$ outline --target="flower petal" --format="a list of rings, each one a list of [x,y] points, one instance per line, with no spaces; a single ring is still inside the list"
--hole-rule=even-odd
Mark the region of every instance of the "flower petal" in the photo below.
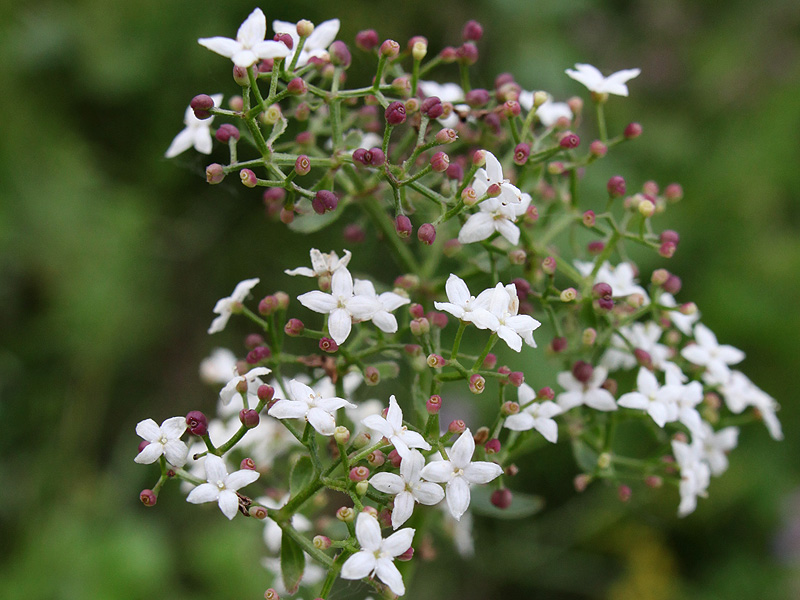
[[[269,410],[267,414],[277,419],[296,418],[304,418],[310,409],[306,403],[291,400],[278,400]]]
[[[225,489],[220,492],[218,502],[219,507],[223,514],[230,520],[234,518],[238,510],[239,502],[238,497],[234,491]]]
[[[378,490],[387,494],[396,495],[401,493],[405,488],[405,483],[401,477],[393,473],[382,472],[374,475],[369,479],[369,483]]]
[[[328,328],[331,338],[338,344],[344,343],[352,330],[352,319],[350,314],[347,310],[340,308],[335,308],[330,314],[328,324]]]
[[[336,309],[338,304],[335,298],[329,294],[316,290],[299,295],[297,299],[302,305],[311,310],[318,313],[327,314]]]
[[[463,244],[477,242],[488,238],[495,231],[494,220],[491,214],[481,211],[470,216],[466,222],[462,227],[458,235],[458,241]]]
[[[186,499],[188,502],[196,504],[214,501],[217,501],[219,494],[219,489],[217,486],[210,483],[203,483],[194,488],[188,495]]]
[[[306,41],[305,47],[307,50],[318,49],[327,49],[336,38],[340,28],[340,20],[336,19],[327,20],[316,26],[311,34]]]
[[[164,446],[157,442],[150,443],[138,453],[134,460],[137,464],[153,464],[164,452]]]
[[[207,480],[213,484],[215,484],[219,481],[224,481],[228,475],[226,466],[224,460],[220,457],[213,454],[207,454],[204,463]]]
[[[346,562],[343,564],[340,576],[345,579],[354,580],[361,579],[370,576],[375,569],[377,561],[373,551],[360,551],[348,558]]]
[[[406,528],[392,534],[382,541],[381,546],[382,551],[393,557],[401,555],[411,547],[415,530],[411,528]]]
[[[470,483],[477,484],[486,484],[502,474],[503,470],[500,466],[495,463],[484,461],[477,461],[469,464],[464,470],[463,478]]]
[[[198,43],[203,46],[224,57],[231,58],[242,49],[242,45],[238,41],[228,38],[216,36],[216,37],[198,39]]]
[[[230,490],[238,490],[256,481],[260,475],[257,471],[250,469],[241,469],[229,474],[225,480],[225,487]]]
[[[460,520],[461,516],[465,513],[468,508],[470,501],[470,492],[469,485],[463,477],[455,477],[447,484],[446,491],[447,504],[452,516],[457,520]]]
[[[194,145],[194,131],[189,128],[185,128],[177,134],[166,151],[165,154],[165,158],[173,158],[177,156],[190,148]]]
[[[446,461],[434,461],[427,464],[421,471],[421,477],[426,480],[437,483],[445,483],[450,481],[454,476],[454,467],[451,461]]]
[[[358,515],[355,528],[357,539],[361,548],[372,552],[376,551],[380,548],[382,540],[380,530],[380,526],[376,518],[367,513],[362,512]]]
[[[168,440],[177,440],[182,436],[186,429],[187,425],[185,417],[178,416],[165,420],[161,425],[161,430]]]
[[[526,431],[532,429],[534,426],[534,417],[529,413],[525,412],[521,412],[516,414],[511,415],[506,418],[504,426],[514,431]]]
[[[415,502],[414,496],[408,491],[403,491],[396,495],[394,501],[394,507],[392,511],[391,518],[392,525],[394,529],[397,529],[407,521],[412,515]],[[388,540],[388,538],[384,543],[384,549]]]
[[[159,440],[162,434],[161,428],[158,425],[153,419],[145,419],[137,424],[136,429],[136,433],[145,440],[149,442],[155,442]]]
[[[386,558],[379,558],[376,562],[376,576],[387,585],[392,592],[398,596],[405,595],[405,589],[400,572],[390,559]]]
[[[237,32],[237,40],[247,48],[251,48],[260,42],[264,41],[266,33],[266,17],[260,8],[256,8],[241,25]]]
[[[449,450],[448,455],[454,467],[463,469],[469,465],[475,450],[475,444],[474,439],[469,428],[467,428]]]
[[[319,407],[313,407],[308,412],[307,417],[308,421],[314,428],[319,433],[326,436],[333,435],[336,425],[334,416]]]
[[[176,467],[183,467],[186,462],[188,454],[188,447],[184,442],[177,440],[169,440],[164,446],[164,454],[168,463]]]
[[[437,504],[444,498],[445,494],[444,489],[439,485],[435,483],[422,481],[416,485],[413,492],[415,498],[419,503],[430,506]]]

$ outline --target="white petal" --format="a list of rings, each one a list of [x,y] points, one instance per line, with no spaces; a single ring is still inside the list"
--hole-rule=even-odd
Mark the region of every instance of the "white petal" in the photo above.
[[[243,280],[237,284],[230,298],[235,302],[243,302],[247,297],[251,291],[260,281],[257,277],[251,279]]]
[[[541,419],[537,421],[535,428],[543,435],[543,437],[548,441],[556,444],[558,436],[558,427],[556,422],[551,419]]]
[[[439,484],[428,482],[420,482],[415,488],[413,493],[416,500],[420,503],[426,505],[434,505],[439,503],[444,498],[445,494],[444,490]]]
[[[218,504],[220,509],[225,516],[230,520],[234,518],[238,510],[239,500],[238,502],[238,497],[234,491],[225,489],[219,493]]]
[[[415,502],[414,497],[409,491],[403,491],[394,498],[394,507],[392,511],[392,516],[391,520],[393,528],[396,529],[405,523],[412,515]],[[384,541],[384,548],[386,544]]]
[[[309,409],[307,403],[289,400],[279,400],[269,409],[268,414],[278,419],[294,418],[301,418],[305,417]]]
[[[393,557],[401,555],[411,547],[415,530],[411,528],[406,528],[392,534],[384,540],[381,545],[381,550]]]
[[[159,440],[162,434],[161,429],[153,419],[147,419],[138,423],[136,427],[136,433],[145,440],[149,442],[155,442]]]
[[[336,425],[334,417],[329,413],[318,407],[314,407],[309,410],[307,416],[308,421],[320,434],[328,436],[333,435]]]
[[[485,169],[488,180],[493,183],[500,183],[503,179],[502,167],[498,159],[491,152],[485,151]]]
[[[458,241],[463,244],[477,242],[488,238],[495,231],[494,224],[494,220],[491,214],[484,212],[479,212],[470,216],[459,232]]]
[[[215,501],[219,498],[219,489],[217,486],[210,483],[203,483],[194,488],[187,496],[187,501],[196,504]]]
[[[352,319],[350,314],[346,309],[336,308],[330,314],[328,324],[328,328],[330,335],[337,344],[341,344],[345,342],[351,331],[352,327]]]
[[[401,409],[398,404],[394,395],[391,395],[389,401],[389,405],[386,416],[386,421],[394,432],[401,430],[403,414]]]
[[[342,398],[334,397],[330,398],[317,399],[316,403],[317,407],[331,414],[337,410],[345,407],[349,409],[354,409],[358,407],[356,405]]]
[[[445,289],[448,300],[454,304],[463,307],[470,298],[470,292],[465,282],[460,278],[454,274],[450,274],[445,285]]]
[[[491,481],[503,473],[503,469],[495,463],[484,461],[476,461],[468,465],[464,470],[463,478],[470,483],[477,484],[484,484]]]
[[[340,574],[342,578],[352,580],[361,579],[370,576],[375,569],[377,561],[373,551],[360,551],[347,559],[343,566]]]
[[[332,19],[323,22],[316,26],[313,32],[306,40],[306,49],[327,49],[336,38],[340,28],[340,23],[339,19]]]
[[[520,413],[508,416],[505,421],[505,427],[514,431],[526,431],[532,429],[534,426],[534,417],[530,414],[526,412],[522,412]]]
[[[284,273],[291,276],[296,276],[298,275],[308,277],[316,277],[316,273],[311,269],[307,267],[299,267],[292,270],[284,270]]]
[[[394,315],[386,311],[379,311],[374,314],[371,321],[382,331],[388,333],[395,333],[398,329],[397,321]]]
[[[259,43],[252,47],[253,52],[259,59],[281,58],[286,57],[291,52],[286,45],[281,42],[271,40],[267,40]]]
[[[345,301],[346,309],[353,318],[359,320],[368,320],[372,318],[375,313],[382,309],[380,302],[376,297],[364,296],[355,296]]]
[[[369,483],[378,490],[387,494],[396,495],[401,493],[405,488],[405,483],[401,477],[393,473],[382,472],[374,475],[369,479]]]
[[[467,428],[449,450],[448,455],[454,467],[463,469],[469,465],[475,450],[475,443],[469,428]]]
[[[256,8],[241,25],[237,32],[237,40],[249,49],[265,39],[266,31],[266,17],[260,8]]]
[[[345,268],[340,268],[333,273],[331,281],[331,291],[334,297],[340,296],[347,298],[353,295],[353,281],[350,272]]]
[[[405,588],[403,583],[401,574],[390,559],[386,558],[379,558],[376,562],[376,576],[387,585],[394,594],[401,596],[405,594]]]
[[[338,302],[330,295],[317,290],[314,290],[298,296],[298,301],[304,306],[315,312],[327,314],[336,309]]]
[[[447,484],[446,493],[447,504],[452,516],[459,521],[461,517],[466,511],[470,502],[470,494],[469,485],[463,477],[455,477]]]
[[[209,454],[205,456],[204,464],[207,480],[213,484],[219,481],[224,481],[228,475],[224,460],[220,457],[213,454]]]
[[[356,532],[356,536],[360,546],[365,550],[375,551],[380,548],[382,540],[380,530],[380,526],[376,518],[367,513],[362,512],[358,515],[355,528]]]
[[[445,483],[450,481],[454,475],[454,468],[451,461],[434,461],[427,464],[421,471],[421,477],[429,481],[437,483]]]
[[[176,467],[183,467],[186,462],[188,454],[188,447],[184,442],[177,440],[169,440],[164,446],[164,454],[168,463]]]
[[[190,148],[194,145],[194,131],[189,128],[185,128],[176,135],[165,153],[165,158],[172,158],[182,153]]]
[[[148,444],[134,459],[135,462],[139,464],[152,464],[164,453],[164,446],[156,441]]]
[[[308,405],[316,395],[315,391],[310,387],[303,383],[295,379],[289,381],[289,388],[288,393],[293,400],[304,403]]]
[[[237,52],[241,51],[242,45],[235,40],[229,38],[219,37],[205,38],[198,39],[198,43],[216,53],[228,58],[232,58]]]
[[[257,471],[249,469],[242,469],[234,472],[227,476],[225,480],[225,488],[232,490],[238,490],[256,481],[260,475]]]
[[[394,431],[385,419],[379,415],[373,414],[362,419],[361,423],[368,428],[373,430],[388,438],[394,434]]]
[[[196,151],[206,155],[211,154],[213,147],[212,137],[209,129],[205,127],[195,129],[193,133],[193,145]]]
[[[512,329],[502,324],[496,331],[499,337],[506,342],[509,347],[517,352],[520,352],[522,347],[522,338]]]
[[[185,417],[175,417],[165,420],[161,425],[161,430],[168,439],[172,440],[176,440],[180,438],[186,430],[187,426]]]
[[[494,225],[499,234],[509,241],[509,243],[515,246],[519,243],[520,232],[517,226],[509,219],[494,219]]]
[[[600,411],[612,411],[617,410],[617,405],[611,393],[604,389],[598,388],[596,389],[588,390],[584,395],[583,401],[585,405]]]

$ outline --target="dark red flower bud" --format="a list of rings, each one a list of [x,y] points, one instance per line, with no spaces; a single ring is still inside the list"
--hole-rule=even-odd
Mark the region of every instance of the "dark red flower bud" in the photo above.
[[[566,131],[561,137],[559,141],[560,147],[567,149],[573,149],[579,146],[580,142],[580,138],[574,133],[570,131]]]
[[[615,198],[620,197],[625,195],[626,191],[626,184],[625,180],[622,176],[616,175],[610,178],[607,183],[607,190],[611,198]]]
[[[232,137],[235,141],[240,139],[240,133],[238,129],[234,126],[230,124],[223,124],[216,130],[215,136],[218,141],[222,143],[227,143]]]
[[[573,365],[572,372],[573,376],[579,381],[584,384],[588,382],[591,378],[594,370],[592,365],[584,361],[578,361]]]
[[[396,101],[389,104],[385,111],[385,116],[386,120],[390,125],[395,126],[404,123],[406,119],[406,110],[405,106],[402,102]]]
[[[319,348],[323,351],[329,353],[335,353],[338,349],[338,344],[332,339],[328,337],[321,337],[319,344]]]
[[[478,88],[477,89],[473,89],[467,92],[465,99],[466,103],[473,108],[480,108],[487,105],[491,98],[490,94],[486,89]]]
[[[338,198],[334,193],[327,190],[319,190],[312,201],[312,209],[318,214],[323,214],[327,212],[335,210],[338,204]]]
[[[342,41],[336,39],[329,47],[329,51],[332,64],[343,67],[345,70],[350,66],[352,58],[351,54],[346,44]]]
[[[293,50],[294,43],[292,37],[287,33],[276,33],[272,40],[283,43],[289,50]]]
[[[471,42],[466,42],[460,46],[457,51],[457,57],[460,63],[467,65],[472,65],[476,63],[479,57],[479,53],[476,45]]]
[[[214,101],[209,95],[201,94],[194,97],[191,101],[190,105],[194,113],[196,118],[203,120],[207,119],[211,117],[210,109],[214,107]]]
[[[483,34],[483,27],[479,22],[474,20],[469,20],[465,25],[462,31],[462,38],[465,42],[468,41],[478,41],[482,38]]]
[[[369,29],[367,30],[362,30],[356,34],[355,39],[356,46],[363,51],[372,51],[379,45],[380,41],[378,34],[374,29]]]
[[[633,139],[639,137],[642,133],[642,126],[638,123],[634,122],[627,125],[625,129],[623,134],[626,139]]]
[[[440,98],[435,96],[431,96],[424,99],[420,107],[420,110],[422,114],[432,119],[436,119],[442,115],[444,110]]]
[[[247,429],[251,429],[255,427],[259,424],[260,419],[259,415],[255,410],[251,409],[242,409],[239,414],[240,421]]]
[[[402,238],[406,238],[410,236],[413,230],[413,227],[410,220],[407,216],[403,215],[397,215],[395,222],[395,228],[398,236]]]
[[[207,417],[200,411],[193,410],[187,414],[186,418],[187,430],[194,435],[202,436],[207,433],[208,421]]]
[[[490,500],[492,504],[498,508],[503,509],[507,509],[511,505],[513,498],[512,492],[506,488],[504,488],[499,490],[495,490],[492,494]]]

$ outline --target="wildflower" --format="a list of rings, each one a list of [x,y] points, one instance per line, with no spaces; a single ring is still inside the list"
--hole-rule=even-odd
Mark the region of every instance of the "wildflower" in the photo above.
[[[658,304],[672,310],[667,311],[668,318],[677,329],[686,335],[691,335],[693,326],[698,320],[700,316],[699,312],[695,312],[687,315],[681,312],[673,295],[664,291],[658,298]]]
[[[336,426],[333,413],[341,407],[355,408],[355,405],[344,399],[336,397],[324,398],[308,386],[296,380],[290,380],[288,393],[292,400],[279,400],[269,409],[268,414],[278,419],[293,418],[306,418],[313,428],[321,434],[328,436],[333,434]]]
[[[645,323],[636,322],[628,326],[621,326],[616,334],[612,335],[609,349],[602,356],[600,363],[612,371],[633,369],[637,363],[637,358],[630,348],[646,352],[650,358],[650,362],[654,368],[663,370],[664,364],[669,357],[670,351],[668,347],[658,342],[664,332],[659,325],[651,320]]]
[[[394,594],[400,596],[405,593],[405,587],[400,573],[393,563],[394,558],[406,552],[411,546],[415,530],[410,528],[406,528],[396,532],[385,539],[381,537],[380,525],[375,517],[365,512],[361,512],[358,516],[355,527],[357,539],[361,550],[347,559],[342,566],[341,578],[355,580],[375,576],[387,585]]]
[[[518,401],[520,406],[525,406],[519,413],[508,415],[503,426],[514,431],[526,431],[534,428],[541,433],[548,442],[556,443],[558,435],[558,426],[553,417],[563,413],[562,408],[553,402],[548,400],[540,403],[531,401],[537,396],[534,390],[527,384],[523,383],[518,389]]]
[[[224,329],[235,307],[241,304],[249,294],[253,287],[261,281],[257,278],[243,280],[237,284],[231,296],[218,300],[212,312],[219,314],[214,320],[208,330],[209,335],[224,330]]]
[[[512,204],[518,204],[522,202],[522,193],[518,188],[510,183],[508,179],[503,177],[502,167],[498,159],[489,151],[484,151],[485,159],[485,166],[480,168],[476,171],[474,179],[470,186],[477,192],[479,197],[486,194],[490,186],[495,185],[499,185],[501,191],[498,197],[501,203]]]
[[[677,406],[678,398],[681,394],[681,387],[676,385],[669,385],[661,386],[653,373],[643,367],[639,369],[637,379],[637,390],[623,395],[617,400],[620,407],[645,410],[659,427],[664,427],[667,422],[677,420]]]
[[[458,240],[461,244],[471,243],[487,239],[496,231],[510,243],[515,246],[519,243],[520,232],[515,223],[517,219],[525,214],[531,201],[530,195],[526,193],[521,193],[519,201],[511,202],[505,202],[500,199],[504,197],[504,192],[501,192],[501,196],[484,200],[479,206],[479,211],[470,216],[460,230]]]
[[[193,147],[199,152],[207,155],[211,154],[213,141],[210,128],[213,121],[213,116],[206,119],[197,119],[191,106],[186,108],[184,119],[185,128],[176,135],[165,153],[165,158],[172,158],[182,153],[191,147]],[[223,94],[216,94],[211,96],[215,106],[219,106],[223,98]]]
[[[239,393],[240,384],[246,385],[246,393],[249,406],[258,402],[258,388],[265,383],[259,377],[271,373],[270,369],[266,367],[256,367],[247,372],[245,375],[237,375],[230,379],[218,394],[223,405],[228,405],[236,394]]]
[[[136,427],[136,433],[149,443],[135,457],[135,462],[141,464],[153,464],[160,456],[164,455],[168,463],[176,467],[184,467],[188,454],[188,447],[180,439],[187,427],[185,417],[174,417],[164,420],[160,427],[151,419],[147,419],[138,423]]]
[[[680,351],[683,358],[696,365],[705,367],[718,378],[723,379],[729,370],[728,366],[741,362],[745,356],[742,351],[732,346],[718,344],[717,339],[713,332],[704,325],[698,323],[694,329],[694,336],[696,343],[687,346]]]
[[[400,466],[400,475],[387,472],[378,473],[372,476],[368,482],[379,491],[395,496],[392,514],[392,525],[395,530],[408,520],[411,516],[415,502],[425,505],[436,505],[444,498],[444,490],[437,484],[420,480],[420,475],[425,463],[423,455],[418,450],[411,450],[402,460]]]
[[[610,411],[617,410],[616,402],[610,392],[601,387],[607,376],[608,372],[606,368],[601,366],[593,367],[585,363],[580,362],[575,365],[572,372],[568,371],[560,372],[557,376],[557,381],[566,391],[557,396],[556,401],[561,408],[565,412],[577,406],[585,405],[600,411]]]
[[[718,385],[727,406],[734,414],[739,414],[749,407],[753,407],[758,410],[771,437],[778,441],[783,439],[782,427],[776,415],[779,406],[776,400],[759,388],[741,372],[732,370],[727,373],[715,374],[708,372],[704,373],[704,379],[708,385]]]
[[[229,519],[233,519],[237,512],[239,504],[237,490],[248,485],[258,479],[260,474],[256,470],[244,469],[228,474],[224,460],[220,457],[213,454],[209,454],[205,457],[204,464],[207,482],[199,485],[192,490],[187,497],[187,501],[196,504],[217,501],[221,511]]]
[[[316,26],[311,34],[306,39],[303,47],[297,59],[296,66],[301,67],[307,64],[311,58],[323,58],[328,56],[328,48],[335,39],[339,31],[340,25],[340,19],[331,19],[323,22]],[[286,59],[287,64],[291,63],[299,47],[299,37],[296,24],[278,20],[274,20],[272,25],[274,32],[291,35],[293,43],[292,49]]]
[[[696,508],[698,496],[706,497],[708,486],[710,482],[710,469],[708,465],[702,458],[701,446],[696,442],[690,445],[680,441],[672,440],[672,446],[673,452],[680,469],[681,479],[679,486],[679,491],[681,499],[678,510],[679,516],[683,517],[693,512]]]
[[[342,344],[349,336],[354,320],[362,321],[371,319],[374,314],[381,308],[377,300],[373,297],[355,294],[353,280],[349,271],[344,266],[339,266],[333,274],[331,281],[331,295],[317,290],[297,296],[300,303],[311,310],[320,313],[329,314],[328,327],[330,335],[337,344]]]
[[[486,328],[492,330],[514,350],[520,353],[523,339],[528,346],[536,347],[532,332],[542,324],[528,315],[518,315],[519,303],[516,286],[512,284],[504,286],[500,282],[494,287],[482,292],[475,301],[476,307],[486,309],[492,318],[486,320]]]
[[[395,396],[391,395],[389,401],[389,407],[385,417],[375,414],[365,417],[361,422],[367,427],[378,432],[389,440],[394,446],[400,456],[404,458],[410,453],[410,448],[418,448],[429,451],[432,447],[425,441],[421,434],[410,430],[403,424],[403,413],[396,400]]]
[[[561,119],[572,121],[574,116],[572,111],[567,103],[563,102],[555,102],[552,97],[548,93],[547,100],[536,109],[536,116],[545,127],[552,127]],[[532,110],[534,106],[534,92],[524,91],[520,93],[518,100],[519,104],[528,111]]]
[[[475,448],[475,442],[468,427],[447,452],[448,460],[434,461],[427,464],[421,471],[421,477],[430,481],[440,483],[446,483],[446,494],[447,504],[451,514],[458,521],[467,510],[471,499],[470,494],[470,484],[484,484],[493,480],[503,472],[501,467],[495,463],[483,461],[472,462],[472,458]]]
[[[295,269],[286,269],[284,273],[291,276],[317,277],[328,276],[332,275],[338,268],[347,266],[351,258],[351,254],[348,250],[344,250],[344,256],[340,259],[334,250],[329,253],[323,253],[313,247],[310,252],[311,268],[305,267],[299,267]]]
[[[211,355],[202,361],[199,368],[201,380],[205,383],[225,383],[229,381],[236,368],[236,358],[233,352],[224,348],[215,348],[211,353]]]
[[[638,76],[642,72],[638,68],[619,71],[605,78],[600,71],[592,65],[586,64],[575,64],[575,70],[568,69],[565,71],[568,76],[582,84],[592,92],[600,94],[612,94],[628,97],[628,89],[625,83],[630,80]]]
[[[728,466],[727,454],[737,446],[739,430],[737,427],[727,427],[718,431],[714,431],[708,423],[702,422],[703,434],[700,442],[704,460],[708,463],[712,475],[719,476],[727,470]]]
[[[271,40],[265,41],[266,29],[266,17],[260,8],[256,8],[241,25],[237,32],[237,36],[235,40],[223,37],[201,38],[197,42],[216,53],[231,59],[237,67],[248,68],[261,59],[284,57],[288,55],[290,51],[285,44]]]
[[[435,309],[449,313],[462,321],[468,322],[472,322],[482,329],[486,329],[492,321],[492,317],[485,308],[480,308],[475,305],[476,298],[470,294],[469,290],[465,282],[461,278],[451,273],[445,285],[448,302],[434,302]]]
[[[367,280],[360,280],[356,279],[354,282],[354,295],[368,298],[374,298],[376,303],[377,308],[372,316],[370,320],[382,331],[389,333],[395,333],[398,328],[397,322],[395,316],[390,313],[401,306],[411,303],[409,298],[393,292],[385,292],[378,295],[372,283]]]

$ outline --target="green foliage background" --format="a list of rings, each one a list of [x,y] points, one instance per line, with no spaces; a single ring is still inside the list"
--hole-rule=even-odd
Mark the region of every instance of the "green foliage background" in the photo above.
[[[172,487],[151,511],[139,505],[138,491],[154,482],[154,472],[135,464],[135,422],[213,406],[214,395],[197,382],[197,364],[216,344],[241,344],[235,327],[213,340],[205,334],[214,302],[243,278],[260,275],[267,288],[292,290],[280,270],[305,263],[309,243],[265,221],[258,194],[232,184],[210,189],[202,179],[206,158],[188,153],[170,162],[162,158],[190,98],[197,93],[235,92],[229,62],[194,43],[197,36],[232,35],[254,5],[244,1],[75,0],[68,2],[30,0],[0,9],[0,476],[0,598],[21,599],[259,598],[267,585],[257,524],[188,506]],[[632,503],[621,507],[612,488],[596,485],[580,496],[570,490],[576,468],[565,451],[550,448],[524,467],[518,484],[546,496],[550,507],[539,516],[522,522],[477,522],[477,558],[467,564],[440,547],[439,563],[420,564],[409,598],[669,599],[796,598],[800,593],[800,502],[797,392],[800,277],[800,5],[794,0],[751,2],[535,0],[340,2],[337,6],[304,0],[292,3],[260,3],[270,20],[342,18],[340,38],[351,44],[356,31],[370,26],[402,43],[416,33],[428,36],[432,52],[459,42],[462,23],[475,17],[486,27],[475,83],[489,87],[499,72],[511,71],[526,89],[545,89],[562,98],[584,91],[562,73],[576,62],[591,62],[607,72],[635,66],[643,68],[628,100],[611,100],[610,131],[638,119],[646,134],[600,163],[595,178],[622,172],[633,187],[648,179],[682,182],[687,197],[660,221],[683,236],[678,254],[666,265],[685,281],[679,298],[698,302],[705,321],[723,340],[748,352],[743,371],[781,402],[786,441],[775,444],[758,424],[745,429],[728,473],[712,483],[709,497],[689,519],[676,520],[677,493],[635,489]],[[353,81],[373,67],[368,58],[354,50]],[[336,598],[359,597],[359,587],[341,582]]]

